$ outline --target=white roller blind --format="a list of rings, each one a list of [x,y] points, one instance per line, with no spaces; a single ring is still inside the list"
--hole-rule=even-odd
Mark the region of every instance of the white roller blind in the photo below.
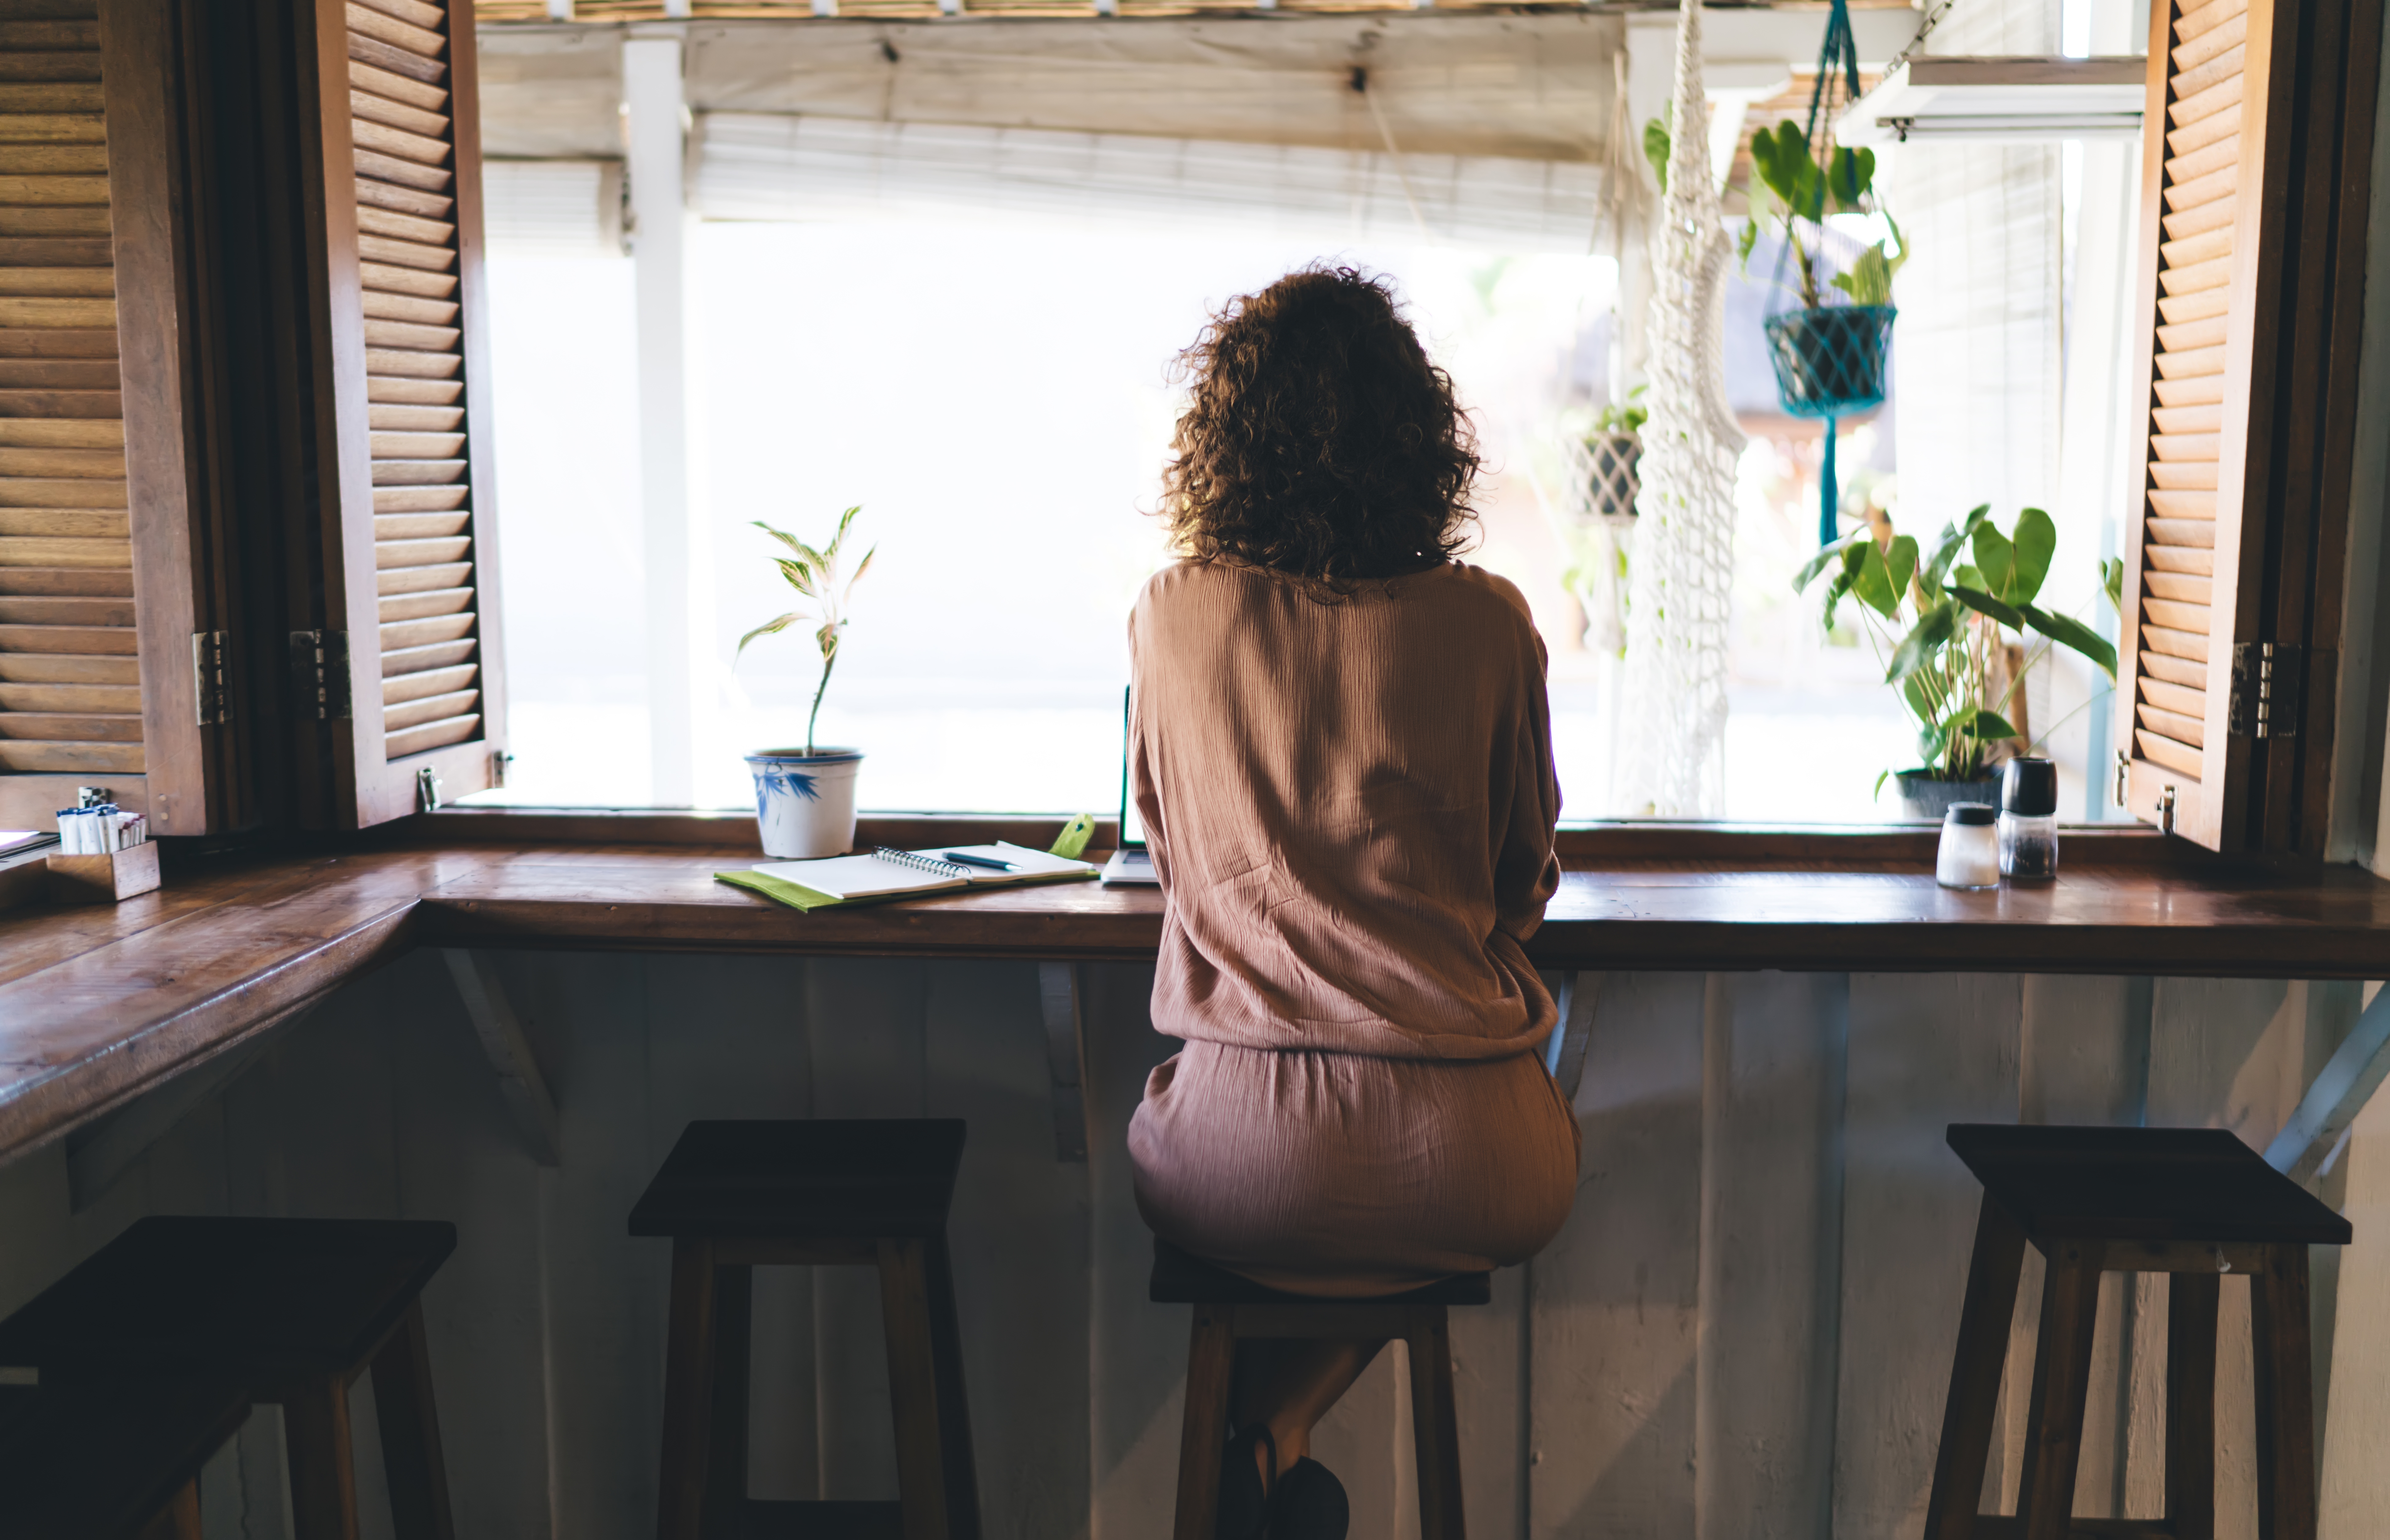
[[[698,118],[690,201],[699,214],[713,219],[826,220],[970,212],[984,216],[1260,231],[1326,242],[1425,238],[1514,250],[1588,251],[1600,209],[1602,170],[1587,164],[1485,157],[1427,156],[1378,153],[1207,140],[920,123],[890,123],[804,116],[715,112]]]
[[[485,160],[482,170],[486,239],[493,255],[585,256],[623,256],[623,165],[617,160]]]

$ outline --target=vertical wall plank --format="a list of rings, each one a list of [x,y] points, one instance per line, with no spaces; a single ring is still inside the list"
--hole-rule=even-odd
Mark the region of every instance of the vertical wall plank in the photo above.
[[[2296,1076],[2306,1059],[2304,986],[2275,981],[2221,981],[2158,980],[2153,996],[2148,1121],[2152,1126],[2220,1126],[2262,1150],[2296,1104]],[[2217,1406],[2217,1540],[2253,1540],[2256,1533],[2254,1439],[2254,1387],[2246,1279],[2227,1277],[2223,1283],[2218,1326]]]
[[[1851,975],[1843,1215],[1839,1390],[1836,1405],[1833,1534],[1840,1540],[1910,1540],[1921,1531],[1942,1422],[1981,1188],[1946,1143],[1951,1123],[2012,1123],[2017,1115],[2020,1020],[2019,982],[2013,975]]]
[[[1125,1137],[1150,1071],[1180,1046],[1153,1032],[1149,1014],[1152,968],[1107,965],[1083,968],[1091,1213],[1089,1303],[1090,1532],[1095,1540],[1152,1540],[1173,1509],[1190,1312],[1184,1306],[1155,1305],[1147,1297],[1152,1238],[1136,1211]]]
[[[1452,1311],[1450,1320],[1457,1417],[1459,1430],[1465,1516],[1469,1534],[1489,1540],[1524,1540],[1528,1373],[1524,1320],[1527,1270],[1524,1266],[1501,1269],[1494,1275],[1489,1305]],[[1406,1465],[1400,1481],[1407,1482],[1409,1511],[1416,1520],[1416,1465]],[[1407,1420],[1396,1426],[1394,1456],[1410,1460]]]
[[[989,1540],[1077,1540],[1088,1527],[1088,1166],[1056,1160],[1048,1091],[1050,1076],[1034,963],[956,963],[931,970],[926,1013],[927,1113],[967,1119],[970,1130],[949,1228],[957,1282],[983,1521]]]
[[[1698,1482],[1695,1534],[1703,1540],[1825,1540],[1830,1532],[1841,1259],[1841,1117],[1849,984],[1843,975],[1758,973],[1712,976],[1704,1016],[1703,1186],[1696,1439]]]
[[[1574,1109],[1585,1138],[1574,1210],[1559,1238],[1528,1265],[1529,1534],[1534,1537],[1600,1536],[1620,1540],[1677,1540],[1694,1532],[1694,1391],[1700,1272],[1703,975],[1612,974],[1589,1043]]]
[[[805,1020],[813,1062],[812,1113],[816,1118],[917,1118],[925,1112],[926,1072],[925,1012],[929,968],[919,962],[892,959],[819,958],[806,963]],[[821,1497],[839,1500],[889,1500],[898,1495],[879,1282],[868,1268],[819,1268],[814,1277],[816,1416]]]
[[[376,978],[372,988],[344,993],[338,1007],[381,1035],[393,1095],[397,1193],[388,1218],[443,1218],[457,1226],[458,1245],[424,1293],[422,1305],[452,1506],[499,1534],[538,1534],[551,1527],[546,1453],[548,1444],[538,1168],[530,1161],[478,1039],[464,1025],[453,981],[436,955],[420,951]],[[387,1495],[378,1460],[360,1460],[360,1477],[371,1464],[377,1496],[362,1506],[380,1533],[388,1534]],[[361,1438],[374,1400],[361,1379],[356,1401]]]
[[[753,958],[726,968],[718,958],[661,955],[646,962],[649,1073],[645,1111],[646,1140],[653,1162],[659,1164],[689,1122],[703,1119],[801,1119],[809,1115],[812,1098],[811,1049],[803,1017],[807,964],[793,958]],[[752,1274],[754,1304],[751,1338],[749,1492],[758,1497],[810,1499],[819,1493],[812,1269],[758,1266]]]
[[[500,969],[557,1102],[561,1163],[541,1182],[540,1228],[545,1266],[549,1478],[556,1534],[581,1540],[644,1540],[654,1533],[661,1441],[663,1337],[671,1243],[628,1237],[627,1213],[660,1162],[648,1116],[649,958],[585,954],[530,954],[500,958]],[[518,1444],[517,1457],[538,1457]],[[472,1521],[458,1512],[459,1533]]]
[[[2354,1228],[2354,1240],[2341,1259],[2340,1322],[2334,1337],[2331,1415],[2323,1425],[2319,1540],[2371,1540],[2382,1532],[2384,1515],[2390,1512],[2390,1461],[2383,1458],[2383,1434],[2390,1426],[2390,1098],[2377,1097],[2357,1121],[2341,1165],[2345,1173],[2345,1215]]]
[[[2019,1094],[2021,1122],[2038,1124],[2139,1125],[2146,1119],[2152,985],[2145,979],[2029,976],[2021,981],[2024,1010]],[[2163,1313],[2153,1318],[2147,1291],[2131,1275],[2109,1274],[2101,1279],[2092,1366],[2074,1510],[2088,1518],[2161,1511],[2162,1501],[2141,1508],[2131,1486],[2131,1397],[2152,1341],[2163,1341]],[[2004,1466],[2011,1487],[2021,1461],[2025,1380],[2038,1339],[2039,1260],[2035,1258],[2034,1291],[2024,1296],[2009,1363],[2018,1390],[2003,1409],[2011,1441]]]

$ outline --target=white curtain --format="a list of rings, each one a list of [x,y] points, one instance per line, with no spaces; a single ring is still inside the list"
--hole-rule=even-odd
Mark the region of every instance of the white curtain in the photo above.
[[[1386,154],[1279,145],[770,114],[712,112],[700,115],[692,149],[691,206],[703,218],[818,220],[965,212],[983,216],[1176,226],[1192,231],[1234,228],[1329,241],[1420,238],[1528,250],[1588,251],[1602,208],[1603,169],[1596,165],[1499,158]]]
[[[2060,466],[2062,253],[2061,152],[2056,145],[1917,143],[1888,149],[1889,202],[1915,250],[1897,281],[1895,435],[1900,526],[1922,539],[1977,504],[1988,502],[2004,525],[2020,506],[2055,507]],[[2052,55],[2059,45],[2057,0],[1959,0],[1926,41],[1930,53],[1980,56]]]

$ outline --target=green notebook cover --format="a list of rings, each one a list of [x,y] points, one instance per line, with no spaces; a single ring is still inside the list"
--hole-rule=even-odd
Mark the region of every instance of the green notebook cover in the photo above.
[[[751,870],[715,872],[715,879],[751,891],[803,912],[829,907],[853,907],[913,899],[943,896],[974,891],[962,888],[937,889],[928,892],[890,893],[853,899],[840,899],[784,879]],[[1096,879],[1100,873],[1089,872],[1064,872],[1031,877],[1002,884],[990,884],[975,891],[992,892],[1005,889]]]

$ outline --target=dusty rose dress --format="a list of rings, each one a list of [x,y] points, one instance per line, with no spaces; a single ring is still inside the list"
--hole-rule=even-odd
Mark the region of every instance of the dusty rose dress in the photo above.
[[[1574,1198],[1580,1133],[1536,1051],[1554,1026],[1555,1006],[1522,951],[1559,881],[1551,838],[1561,803],[1551,758],[1542,648],[1518,591],[1501,578],[1457,562],[1324,603],[1290,580],[1248,566],[1176,565],[1148,583],[1132,616],[1131,787],[1169,903],[1151,1008],[1156,1029],[1188,1046],[1153,1072],[1128,1134],[1139,1206],[1156,1233],[1266,1285],[1311,1294],[1375,1294],[1525,1259],[1558,1232]]]

